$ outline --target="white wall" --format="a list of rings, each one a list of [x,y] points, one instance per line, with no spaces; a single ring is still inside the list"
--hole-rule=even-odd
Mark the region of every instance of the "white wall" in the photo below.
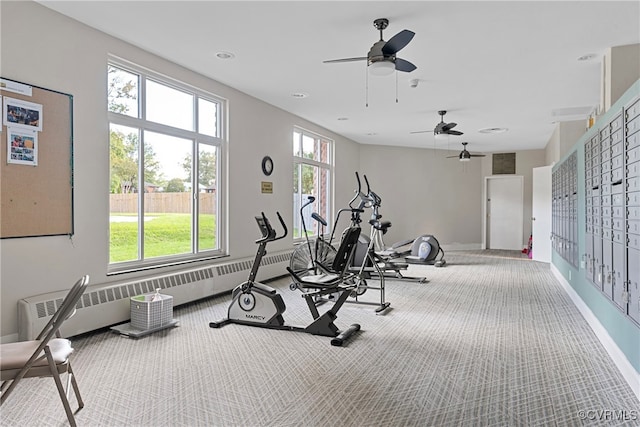
[[[461,162],[456,159],[444,158],[453,153],[445,150],[406,148],[395,148],[387,146],[371,146],[367,145],[360,148],[360,172],[367,175],[374,190],[383,199],[381,211],[383,218],[392,222],[392,227],[384,237],[386,245],[390,245],[395,242],[425,234],[433,234],[445,248],[468,247],[480,248],[481,240],[481,215],[482,183],[479,161]]]
[[[74,164],[75,170],[74,207],[75,233],[73,237],[49,237],[0,240],[1,266],[1,335],[5,337],[17,333],[16,303],[21,298],[68,288],[83,274],[90,274],[92,284],[126,280],[137,275],[107,276],[108,252],[108,229],[109,153],[106,91],[108,54],[113,54],[221,96],[229,100],[228,234],[230,259],[251,256],[255,253],[256,228],[253,217],[261,211],[271,215],[279,209],[288,225],[292,223],[291,195],[292,191],[292,127],[297,125],[334,139],[336,150],[336,200],[343,200],[351,195],[351,174],[358,166],[359,145],[331,132],[251,97],[83,25],[32,2],[2,2],[0,74],[4,77],[72,94],[74,98]],[[273,181],[274,193],[269,195],[260,193],[260,182],[265,179],[261,171],[261,158],[268,154],[274,159],[275,169],[269,180]],[[273,244],[273,252],[292,247],[290,238]],[[347,180],[347,186],[340,185],[342,180]]]
[[[533,178],[533,168],[545,165],[545,154],[544,150],[528,150],[516,152],[516,175],[520,175],[524,177],[524,195],[523,218],[524,222],[523,233],[523,248],[532,233],[532,225],[531,220],[532,216]]]
[[[609,110],[612,105],[640,78],[640,44],[627,45],[612,47],[608,49],[603,61],[602,73],[603,99],[600,104],[603,106],[603,113]]]
[[[108,55],[112,54],[224,97],[229,100],[228,207],[228,244],[230,256],[225,261],[253,256],[257,229],[253,217],[261,211],[272,215],[279,209],[288,225],[292,223],[291,195],[292,189],[291,133],[294,125],[319,133],[335,140],[335,209],[343,208],[353,195],[356,171],[367,174],[374,188],[383,197],[382,214],[394,224],[384,240],[389,243],[427,233],[434,234],[446,248],[480,247],[482,239],[482,187],[485,168],[478,158],[466,163],[444,157],[453,153],[429,149],[395,148],[383,146],[363,146],[224,85],[78,23],[33,2],[1,2],[0,76],[72,94],[74,98],[74,160],[75,170],[74,207],[75,233],[73,237],[49,237],[0,240],[0,324],[0,336],[9,338],[17,333],[16,302],[22,298],[68,288],[80,275],[89,274],[94,284],[128,280],[145,273],[108,276],[108,229],[109,153],[106,88]],[[274,159],[275,169],[269,180],[273,181],[274,194],[260,194],[260,183],[264,179],[260,166],[262,157],[268,154]],[[518,155],[517,174],[532,174],[529,168],[542,165],[534,154]],[[272,251],[286,250],[293,245],[289,238],[273,244]],[[173,267],[153,271],[153,275],[179,269]]]
[[[553,133],[545,148],[545,165],[552,165],[559,161],[567,153],[586,131],[586,120],[578,120],[576,121],[561,122],[557,123]]]

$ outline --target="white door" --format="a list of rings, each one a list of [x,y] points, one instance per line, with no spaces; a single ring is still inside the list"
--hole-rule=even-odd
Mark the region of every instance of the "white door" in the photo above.
[[[523,250],[523,176],[500,176],[498,177],[487,177],[486,186],[487,202],[486,207],[487,217],[486,248],[493,249]]]
[[[551,262],[551,242],[550,238],[551,232],[552,210],[552,166],[543,167],[533,168],[532,205],[532,228],[533,244],[532,259],[537,261],[546,262]]]

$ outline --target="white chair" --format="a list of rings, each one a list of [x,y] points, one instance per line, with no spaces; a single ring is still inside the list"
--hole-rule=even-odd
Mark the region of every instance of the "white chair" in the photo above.
[[[70,340],[61,337],[59,330],[63,322],[75,313],[77,303],[89,284],[89,276],[85,275],[75,283],[56,312],[35,340],[0,344],[1,391],[0,404],[4,404],[9,395],[23,378],[44,377],[53,377],[65,410],[68,419],[71,426],[76,426],[75,419],[68,400],[69,386],[72,385],[79,405],[78,411],[84,406],[72,368],[69,358],[73,351]],[[60,374],[67,372],[67,389],[65,393]]]

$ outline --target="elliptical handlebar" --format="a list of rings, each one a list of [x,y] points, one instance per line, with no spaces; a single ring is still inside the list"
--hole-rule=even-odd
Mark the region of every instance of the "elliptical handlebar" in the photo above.
[[[349,203],[349,207],[354,210],[353,204],[359,197],[360,202],[357,209],[363,209],[367,207],[370,207],[369,203],[372,203],[370,199],[367,195],[362,192],[362,187],[360,178],[357,170],[355,173],[358,185],[357,189],[354,196]],[[365,178],[366,181],[366,175]]]
[[[367,193],[366,197],[370,204],[370,205],[366,207],[372,207],[372,211],[371,220],[379,220],[383,216],[379,213],[379,209],[381,205],[382,201],[381,197],[376,194],[373,190],[371,190],[369,182],[366,175],[363,175],[367,185]]]
[[[355,173],[358,185],[358,187],[353,198],[349,201],[348,206],[351,207],[352,207],[353,203],[357,200],[361,193],[361,184],[359,176],[357,170]]]
[[[380,206],[382,201],[380,197],[373,191],[371,189],[366,175],[363,175],[367,185],[367,194],[365,197],[371,202],[374,207],[378,207]]]

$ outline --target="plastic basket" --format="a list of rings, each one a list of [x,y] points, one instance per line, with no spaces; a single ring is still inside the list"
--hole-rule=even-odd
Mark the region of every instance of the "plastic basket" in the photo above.
[[[136,329],[145,330],[160,328],[170,323],[173,319],[173,296],[160,294],[156,292],[153,294],[147,294],[135,296],[130,298],[131,314],[131,326]]]

